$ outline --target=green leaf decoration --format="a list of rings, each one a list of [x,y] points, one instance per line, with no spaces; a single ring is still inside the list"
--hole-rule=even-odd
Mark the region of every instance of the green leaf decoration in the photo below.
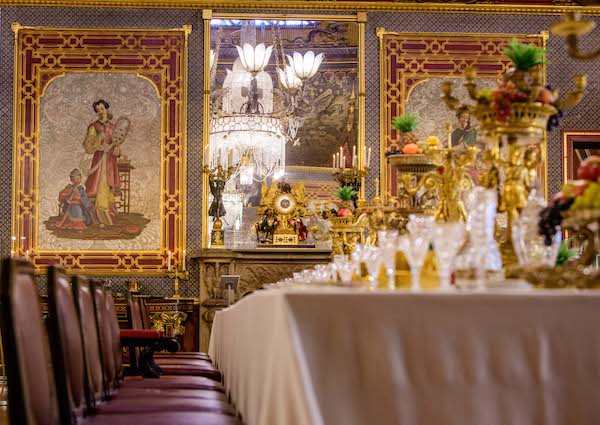
[[[504,53],[509,57],[514,65],[518,70],[527,71],[539,65],[546,63],[545,56],[547,52],[547,49],[538,47],[534,45],[521,43],[515,38],[513,38],[504,49]]]
[[[343,200],[351,200],[353,196],[357,195],[359,193],[355,190],[354,190],[353,186],[348,185],[343,187],[342,187],[337,191],[335,195],[340,199]]]
[[[394,129],[398,130],[403,133],[408,133],[413,131],[416,129],[418,121],[417,119],[417,115],[413,113],[407,113],[402,116],[395,117],[392,124]]]
[[[576,255],[576,251],[572,249],[569,248],[569,244],[570,240],[568,239],[564,239],[566,240],[563,240],[559,248],[559,250],[557,258],[556,265],[561,265],[565,264],[568,260]]]

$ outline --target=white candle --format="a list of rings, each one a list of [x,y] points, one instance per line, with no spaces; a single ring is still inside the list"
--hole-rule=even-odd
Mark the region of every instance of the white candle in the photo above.
[[[340,147],[339,157],[340,161],[340,166],[342,169],[343,155],[343,147]]]
[[[351,165],[355,166],[354,162],[356,157],[356,145],[354,145],[353,148],[352,156],[353,160],[353,164]]]
[[[12,259],[14,257],[14,253],[15,251],[11,249],[10,256]]]
[[[183,252],[182,263],[182,271],[185,271],[186,269],[186,251],[184,248]]]
[[[357,158],[355,153],[352,160],[352,167],[356,167],[357,163]]]
[[[379,180],[377,177],[375,180],[376,197],[379,197],[379,191],[380,193],[379,186]]]
[[[26,252],[25,256],[26,260],[29,260],[30,259],[29,254],[29,250],[26,250]]]
[[[371,154],[371,147],[369,147],[367,157],[367,161],[366,166],[368,167],[370,166]]]
[[[342,155],[341,160],[342,164],[342,168],[345,169],[346,161],[345,156]]]
[[[168,270],[170,273],[171,269],[171,258],[172,254],[170,250],[168,252]]]
[[[332,168],[336,168],[335,161],[336,163],[336,156],[334,153],[332,163]]]

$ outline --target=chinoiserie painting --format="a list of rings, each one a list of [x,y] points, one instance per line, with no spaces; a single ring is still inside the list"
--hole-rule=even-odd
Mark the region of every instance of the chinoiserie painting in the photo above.
[[[39,192],[40,212],[39,221],[39,249],[158,249],[160,241],[160,177],[156,170],[160,170],[160,100],[152,83],[134,74],[100,73],[72,73],[54,80],[48,85],[40,104],[40,133]]]
[[[394,117],[410,112],[418,116],[417,136],[421,139],[436,135],[444,144],[461,149],[484,142],[476,120],[467,113],[457,114],[447,108],[441,99],[443,82],[453,82],[454,94],[464,103],[471,103],[464,85],[464,72],[469,66],[477,71],[476,83],[480,88],[487,87],[493,89],[512,64],[504,52],[507,41],[516,37],[519,41],[544,47],[547,41],[547,33],[525,35],[521,34],[443,33],[410,33],[392,32],[377,28],[380,50],[381,105],[380,116],[381,121],[380,148],[383,152],[398,150],[400,133],[391,127]],[[380,166],[384,191],[394,194],[396,189],[395,169],[382,162]],[[543,187],[546,187],[546,161],[538,169],[538,177]],[[482,161],[478,160],[471,173],[475,180],[484,171]],[[545,160],[545,143],[537,154]]]
[[[187,97],[187,46],[191,26],[173,29],[119,29],[26,27],[16,23],[12,25],[15,33],[15,113],[12,221],[13,251],[30,259],[37,273],[42,274],[49,265],[58,264],[78,274],[139,275],[166,275],[171,267],[180,267],[185,246],[186,123],[185,112]]]

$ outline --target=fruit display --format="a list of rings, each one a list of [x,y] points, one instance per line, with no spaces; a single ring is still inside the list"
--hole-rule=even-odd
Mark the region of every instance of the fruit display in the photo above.
[[[401,133],[399,143],[400,149],[403,149],[407,145],[412,143],[416,144],[418,142],[418,138],[414,131],[416,129],[418,122],[417,115],[413,113],[406,113],[405,115],[399,116],[394,118],[392,125],[393,128],[397,130]]]
[[[561,225],[565,217],[581,212],[600,211],[600,156],[591,156],[584,160],[580,165],[577,172],[578,180],[568,182],[563,186],[562,190],[553,197],[548,206],[542,210],[540,214],[539,229],[540,234],[545,236],[548,246],[551,242],[552,237],[557,231],[557,226]]]
[[[532,70],[545,63],[546,49],[529,44],[521,44],[514,38],[503,51],[512,61],[513,67],[505,74],[503,79],[495,90],[483,89],[478,94],[478,100],[490,103],[496,113],[496,120],[503,123],[507,123],[513,114],[513,104],[532,101],[554,106],[558,112],[548,120],[547,130],[551,130],[559,125],[559,120],[562,116],[562,112],[557,107],[557,94],[550,86],[540,87],[536,82],[536,78]]]
[[[358,193],[353,186],[348,185],[342,187],[337,191],[335,195],[341,200],[341,204],[339,209],[337,213],[338,217],[344,217],[348,215],[352,214],[353,206],[352,198],[358,194]]]

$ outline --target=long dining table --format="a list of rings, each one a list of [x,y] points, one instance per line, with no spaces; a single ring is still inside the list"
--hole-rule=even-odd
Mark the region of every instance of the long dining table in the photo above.
[[[247,425],[386,425],[600,425],[600,292],[560,290],[507,290],[475,292],[454,292],[362,291],[351,288],[308,286],[257,291],[215,315],[210,341],[209,354],[223,374],[227,391]]]

